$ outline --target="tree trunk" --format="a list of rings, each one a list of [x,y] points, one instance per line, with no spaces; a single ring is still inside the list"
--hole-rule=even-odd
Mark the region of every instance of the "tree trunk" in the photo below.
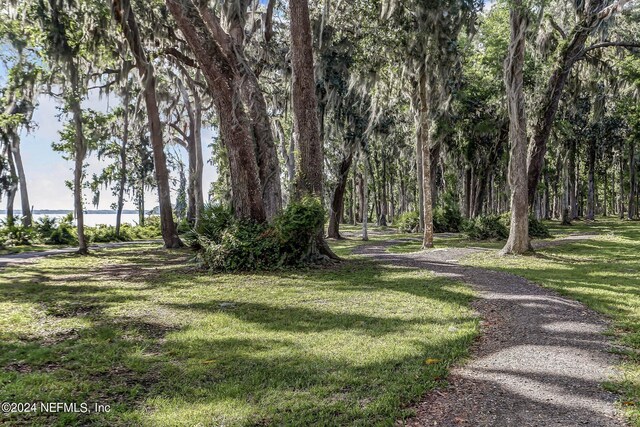
[[[553,70],[546,86],[545,92],[536,115],[536,119],[528,159],[528,202],[532,205],[538,182],[541,175],[547,144],[566,82],[574,64],[584,56],[585,42],[594,30],[622,7],[606,7],[607,0],[593,0],[595,1],[581,3],[590,9],[581,12],[580,18],[571,31],[557,56]]]
[[[83,203],[82,184],[84,172],[83,168],[87,150],[86,142],[84,138],[81,105],[80,107],[79,96],[74,96],[70,103],[72,112],[75,131],[75,141],[74,158],[75,162],[74,171],[73,191],[74,195],[74,210],[76,221],[78,240],[79,246],[78,253],[84,255],[88,253],[88,246],[84,231],[84,218]],[[76,77],[71,79],[74,87],[78,85],[78,79],[77,70],[74,64],[70,66],[72,76]]]
[[[242,103],[238,75],[238,65],[234,57],[226,56],[219,46],[230,43],[229,36],[222,30],[216,16],[204,9],[199,11],[191,0],[166,0],[166,4],[176,21],[199,64],[215,102],[219,116],[221,136],[227,150],[233,197],[233,205],[236,218],[249,219],[258,222],[264,222],[266,218],[256,157],[250,121]]]
[[[338,167],[337,183],[333,193],[331,201],[329,222],[327,235],[329,238],[340,239],[342,238],[339,231],[340,218],[344,205],[344,196],[355,148],[358,143],[351,143],[349,149],[347,149]]]
[[[30,202],[29,199],[27,187],[26,176],[21,155],[19,135],[14,134],[12,140],[11,149],[17,175],[21,199],[22,221],[23,226],[27,227],[31,227],[33,222]]]
[[[129,97],[130,93],[127,86],[125,87],[123,97],[124,113],[123,122],[123,135],[120,150],[120,172],[118,194],[116,220],[116,228],[115,232],[117,237],[120,238],[121,221],[124,204],[124,196],[127,174],[127,153],[129,133]]]
[[[509,135],[511,144],[508,176],[511,189],[511,221],[509,239],[500,254],[522,254],[531,250],[528,227],[527,146],[527,141],[523,70],[525,57],[526,32],[528,23],[522,0],[514,0],[510,13],[510,41],[508,54],[505,64],[505,82],[507,94],[507,105],[510,122]]]
[[[429,111],[429,105],[427,95],[427,79],[425,67],[422,66],[420,72],[419,86],[420,112],[419,132],[422,163],[422,174],[419,180],[423,196],[422,205],[422,209],[424,220],[422,249],[433,248],[433,211],[431,179],[431,135]]]
[[[637,168],[635,152],[635,140],[632,138],[629,142],[629,183],[630,181],[629,189],[628,216],[629,220],[633,219],[636,214],[636,207],[637,199],[636,201],[637,183]]]
[[[323,144],[318,116],[318,105],[314,72],[311,27],[309,16],[308,0],[289,0],[291,43],[291,59],[293,75],[292,84],[292,99],[294,118],[294,127],[298,149],[299,161],[296,179],[296,190],[299,196],[310,195],[323,200],[323,177],[324,161]],[[325,242],[322,229],[316,237],[316,245],[320,254],[336,259],[338,258]]]
[[[421,112],[421,105],[419,100],[417,109],[418,108],[416,124],[416,162],[417,178],[418,204],[417,209],[419,213],[419,231],[424,231],[425,227],[425,222],[423,206],[424,206],[424,195],[422,179],[423,175],[423,135]],[[419,88],[417,92],[421,92]]]
[[[586,219],[590,221],[594,221],[595,219],[596,199],[595,190],[595,173],[596,151],[596,142],[594,138],[589,142],[588,163],[588,193],[587,210]]]
[[[11,181],[7,190],[7,203],[6,207],[7,213],[6,217],[8,226],[13,226],[15,222],[14,205],[16,196],[18,189],[18,183],[19,179],[16,170],[12,152],[10,147],[11,145],[10,139],[12,135],[6,135],[5,145],[6,143],[6,156],[9,168],[9,173]]]
[[[184,246],[177,233],[177,229],[173,217],[169,180],[169,174],[166,162],[166,156],[164,152],[164,144],[156,91],[156,82],[153,64],[149,61],[140,36],[135,16],[128,0],[112,0],[112,9],[113,15],[123,32],[134,58],[141,80],[148,120],[155,167],[155,174],[158,190],[162,234],[165,248],[169,249]]]
[[[367,177],[368,173],[368,163],[364,151],[361,156],[363,160],[363,169],[361,189],[362,193],[362,204],[361,208],[362,214],[362,241],[368,241],[368,181]]]

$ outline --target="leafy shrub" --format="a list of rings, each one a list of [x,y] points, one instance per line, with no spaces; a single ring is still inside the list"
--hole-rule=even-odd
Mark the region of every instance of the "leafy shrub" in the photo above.
[[[11,224],[6,225],[0,228],[0,246],[6,247],[31,245],[39,242],[39,238],[37,233],[33,227],[25,227],[16,220]]]
[[[305,262],[312,251],[314,239],[324,223],[324,211],[319,201],[310,198],[298,202],[292,203],[270,224],[258,224],[248,221],[237,221],[228,208],[221,206],[210,206],[206,208],[201,221],[190,237],[191,245],[197,252],[196,258],[202,266],[217,271],[239,271],[268,270],[287,265],[295,265]]]
[[[474,219],[471,219],[465,222],[464,227],[464,231],[470,239],[478,240],[505,239],[508,237],[508,229],[500,216],[492,215],[480,216]]]
[[[544,223],[537,219],[533,215],[529,215],[529,238],[547,238],[552,237],[547,227]],[[510,227],[510,223],[511,217],[510,211],[501,215],[501,220],[507,229],[511,228]]]
[[[433,220],[434,232],[438,233],[451,232],[456,233],[460,231],[462,227],[462,216],[457,206],[451,205],[447,205],[445,206],[436,208],[433,213]]]
[[[537,219],[533,216],[529,216],[529,236],[532,238],[550,238],[551,234],[548,229],[546,225],[541,221]]]
[[[50,217],[46,215],[35,221],[34,227],[39,236],[46,241],[50,238],[52,234],[58,226],[58,219],[54,217]]]
[[[402,214],[397,218],[396,223],[399,230],[406,233],[412,233],[417,231],[419,227],[420,221],[420,217],[418,212],[414,211],[410,211]]]
[[[60,245],[74,245],[78,243],[77,236],[77,232],[70,222],[62,221],[51,233],[49,237],[46,239],[45,243],[49,244]]]

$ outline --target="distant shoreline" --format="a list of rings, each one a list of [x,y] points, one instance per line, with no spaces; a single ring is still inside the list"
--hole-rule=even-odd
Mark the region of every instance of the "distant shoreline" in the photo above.
[[[42,210],[34,210],[33,213],[35,215],[66,215],[74,212],[71,210],[49,210],[46,209]],[[115,215],[117,212],[114,210],[86,210],[84,214],[95,215]],[[121,214],[130,215],[135,215],[139,214],[139,211],[135,210],[123,210]],[[22,215],[22,210],[15,210],[14,213],[16,215]],[[0,215],[6,215],[8,211],[4,210],[0,210]]]

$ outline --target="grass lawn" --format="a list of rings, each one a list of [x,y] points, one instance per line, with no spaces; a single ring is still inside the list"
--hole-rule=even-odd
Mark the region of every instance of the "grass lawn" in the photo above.
[[[539,250],[535,256],[500,257],[493,253],[481,253],[467,259],[466,263],[476,266],[507,271],[529,279],[579,301],[614,320],[612,331],[625,348],[623,369],[624,377],[623,382],[609,385],[623,394],[622,405],[636,425],[640,427],[640,223],[610,219],[600,219],[594,223],[576,222],[572,226],[562,227],[556,223],[551,225],[551,231],[556,235],[593,232],[598,233],[593,239]]]
[[[48,250],[62,248],[66,246],[62,245],[25,245],[23,246],[15,246],[4,248],[0,248],[0,255],[6,255],[17,254],[27,252],[39,252]]]
[[[388,425],[412,412],[406,406],[442,381],[452,363],[465,355],[477,331],[477,321],[468,305],[473,296],[468,288],[419,270],[378,267],[366,260],[352,259],[335,268],[242,275],[213,275],[192,269],[187,252],[166,252],[149,245],[97,251],[90,257],[62,256],[0,271],[0,401],[86,402],[112,405],[109,414],[0,414],[0,423],[15,425],[146,425],[150,426],[201,425]],[[348,253],[354,241],[335,242],[339,252]]]

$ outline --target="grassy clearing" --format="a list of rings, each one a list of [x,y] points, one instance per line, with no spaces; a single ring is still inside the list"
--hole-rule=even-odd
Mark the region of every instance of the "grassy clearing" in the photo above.
[[[16,246],[4,248],[0,248],[0,255],[7,255],[23,253],[28,252],[39,252],[48,250],[62,248],[66,246],[60,245],[25,245],[23,246]]]
[[[478,254],[464,261],[470,265],[506,271],[529,279],[579,301],[613,319],[613,332],[625,347],[623,368],[624,378],[620,383],[611,385],[623,395],[622,405],[636,425],[640,427],[640,223],[605,219],[600,219],[594,223],[576,222],[571,226],[563,227],[556,224],[551,225],[552,233],[559,236],[574,233],[599,233],[593,239],[539,250],[535,256],[517,257],[500,257],[493,253]]]
[[[0,401],[93,402],[111,405],[111,412],[104,414],[26,414],[0,415],[0,421],[15,425],[265,425],[388,425],[410,413],[406,405],[440,383],[451,363],[463,356],[477,331],[477,322],[468,306],[472,296],[468,288],[419,270],[379,267],[365,260],[351,260],[331,269],[244,275],[212,275],[192,270],[186,252],[165,252],[148,245],[99,251],[86,258],[63,256],[0,271]],[[352,248],[338,241],[339,251],[347,252]]]

